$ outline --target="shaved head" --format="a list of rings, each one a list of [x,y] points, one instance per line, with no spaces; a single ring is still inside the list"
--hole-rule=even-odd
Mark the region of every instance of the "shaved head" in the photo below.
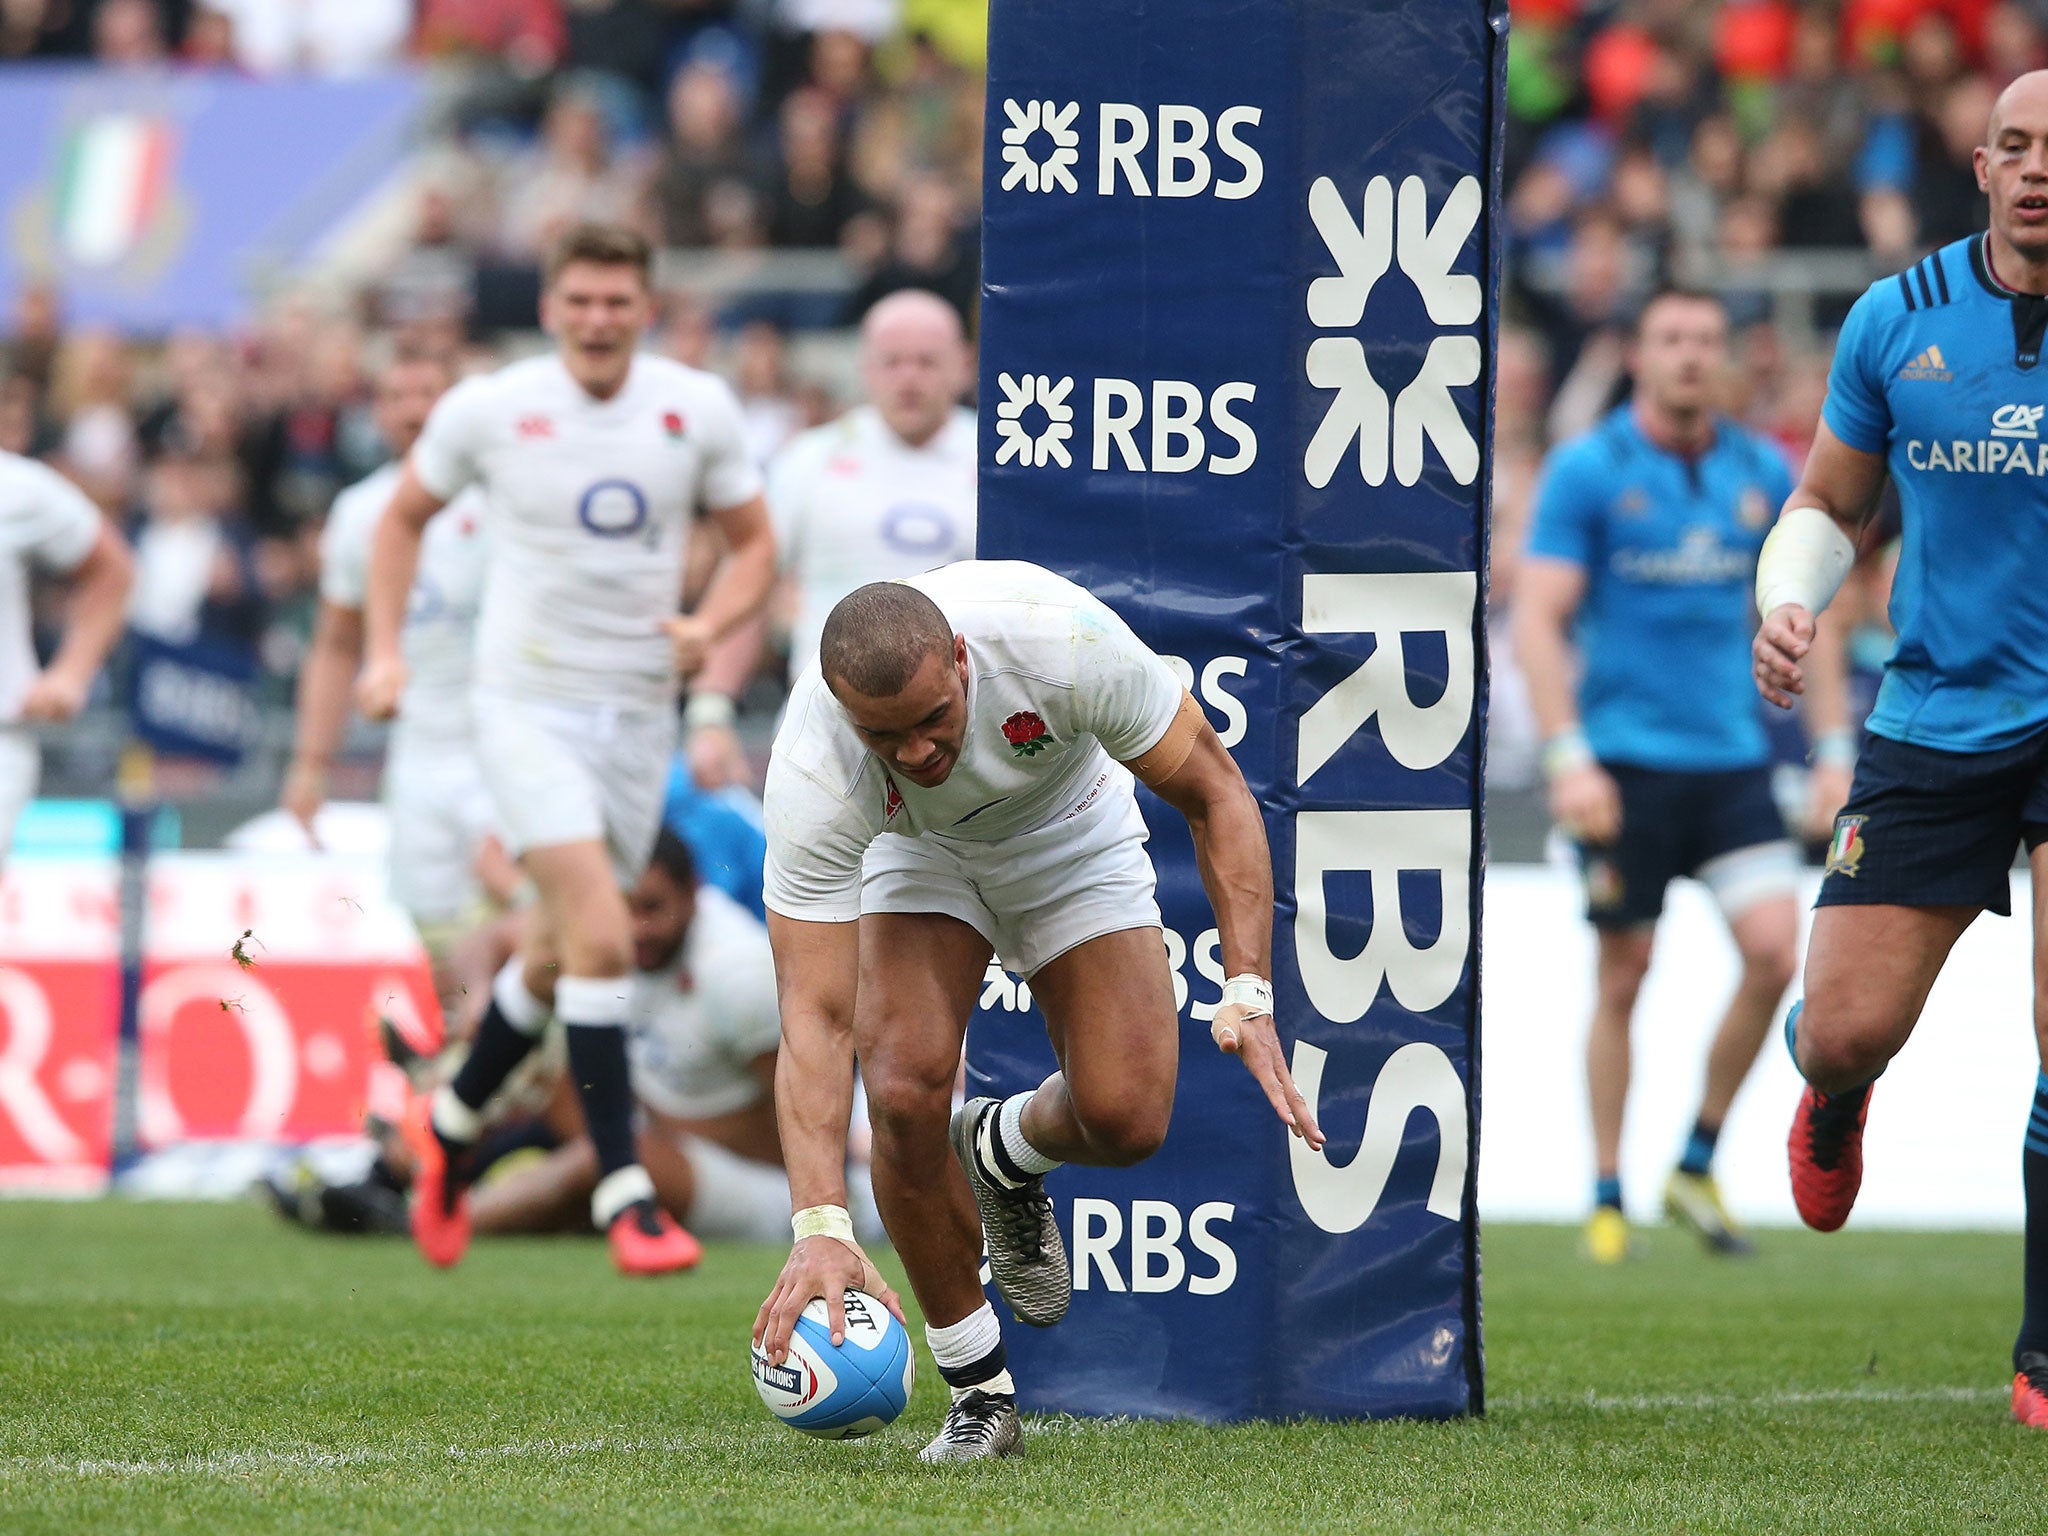
[[[1991,109],[1985,140],[1987,146],[1994,144],[2002,125],[2009,119],[2048,117],[2048,69],[2031,71],[2018,77],[1998,95]]]
[[[891,430],[908,445],[919,447],[940,431],[968,383],[969,351],[959,315],[950,304],[925,290],[903,289],[882,299],[868,311],[861,325],[860,359],[866,393]]]
[[[820,639],[820,664],[826,683],[840,696],[849,691],[870,699],[891,699],[905,691],[930,656],[946,657],[953,648],[953,630],[936,603],[918,589],[896,582],[879,582],[860,587],[839,602],[827,617]]]

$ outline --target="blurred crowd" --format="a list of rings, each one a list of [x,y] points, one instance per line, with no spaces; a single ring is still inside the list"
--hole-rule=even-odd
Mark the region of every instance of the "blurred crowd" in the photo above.
[[[358,292],[282,293],[235,333],[128,336],[67,325],[61,292],[29,287],[0,320],[0,447],[55,462],[131,534],[139,555],[132,628],[172,644],[212,641],[256,658],[269,702],[284,703],[311,614],[318,529],[335,494],[385,456],[368,406],[374,373],[401,342],[452,352],[483,368],[526,345],[535,321],[541,252],[571,222],[623,221],[676,253],[810,251],[829,259],[836,279],[788,300],[717,302],[680,284],[666,284],[659,349],[723,373],[739,390],[758,457],[849,405],[834,373],[805,377],[792,365],[791,332],[852,325],[878,297],[911,285],[939,293],[971,324],[979,283],[978,186],[985,5],[981,0],[0,0],[0,79],[12,61],[95,61],[111,69],[213,68],[340,77],[423,64],[431,84],[430,130],[415,157],[397,238]]]
[[[126,337],[66,327],[62,294],[30,289],[0,323],[0,447],[57,461],[132,532],[141,556],[134,625],[164,637],[214,635],[257,654],[282,700],[313,584],[313,539],[334,491],[373,468],[383,451],[368,414],[368,379],[398,338],[464,349],[481,366],[533,325],[538,255],[557,230],[586,217],[635,223],[671,253],[814,252],[834,260],[840,281],[780,303],[713,302],[671,282],[658,346],[736,382],[760,456],[852,402],[792,366],[791,332],[851,324],[879,295],[911,285],[939,292],[973,324],[986,0],[0,0],[0,72],[10,60],[95,58],[110,67],[210,67],[341,76],[424,62],[433,78],[434,123],[390,257],[348,302],[284,295],[236,334]],[[1862,283],[1980,225],[1983,209],[1968,162],[1998,88],[2048,58],[2048,0],[1513,0],[1505,183],[1506,289],[1497,377],[1495,606],[1507,608],[1530,490],[1545,451],[1626,396],[1626,329],[1643,295],[1671,278],[1713,286],[1728,297],[1737,340],[1727,408],[1802,455],[1819,411],[1832,329]],[[1834,261],[1798,326],[1784,323],[1781,278]]]

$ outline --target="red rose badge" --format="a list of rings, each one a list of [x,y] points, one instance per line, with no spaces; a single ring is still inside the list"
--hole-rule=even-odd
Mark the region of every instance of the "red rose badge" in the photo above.
[[[663,414],[663,426],[670,439],[681,439],[685,432],[685,421],[680,413],[670,410]]]
[[[1009,717],[1002,725],[1003,734],[1017,757],[1031,756],[1052,743],[1044,721],[1036,712],[1020,711]]]
[[[899,791],[893,781],[886,781],[885,814],[885,823],[893,820],[902,808],[903,801]]]

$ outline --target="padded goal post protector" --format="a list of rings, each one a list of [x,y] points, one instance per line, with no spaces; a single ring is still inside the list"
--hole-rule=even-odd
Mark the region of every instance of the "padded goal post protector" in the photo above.
[[[1076,1272],[1074,1305],[1056,1329],[1004,1328],[1025,1406],[1038,1410],[1207,1418],[1453,1416],[1482,1409],[1476,1179],[1484,614],[1505,0],[1175,0],[1175,4],[1105,5],[1098,0],[995,0],[991,14],[980,389],[980,556],[1034,560],[1088,585],[1180,668],[1264,805],[1276,876],[1274,967],[1282,1038],[1331,1141],[1322,1155],[1291,1142],[1248,1074],[1208,1037],[1223,974],[1185,823],[1144,794],[1180,1010],[1181,1068],[1172,1127],[1160,1154],[1132,1170],[1063,1169],[1048,1180]],[[1055,1065],[1027,987],[992,970],[969,1035],[971,1092],[1005,1094],[1036,1085]]]

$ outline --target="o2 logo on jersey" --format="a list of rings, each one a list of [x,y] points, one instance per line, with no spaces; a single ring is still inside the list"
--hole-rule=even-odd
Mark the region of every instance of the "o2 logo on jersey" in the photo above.
[[[883,517],[880,531],[884,542],[893,550],[912,556],[936,555],[952,549],[956,539],[956,525],[950,512],[941,506],[925,502],[905,502],[891,506]]]
[[[606,538],[628,538],[648,526],[649,510],[646,496],[636,484],[622,479],[607,479],[593,483],[583,494],[578,505],[578,519],[585,528],[595,535]]]

